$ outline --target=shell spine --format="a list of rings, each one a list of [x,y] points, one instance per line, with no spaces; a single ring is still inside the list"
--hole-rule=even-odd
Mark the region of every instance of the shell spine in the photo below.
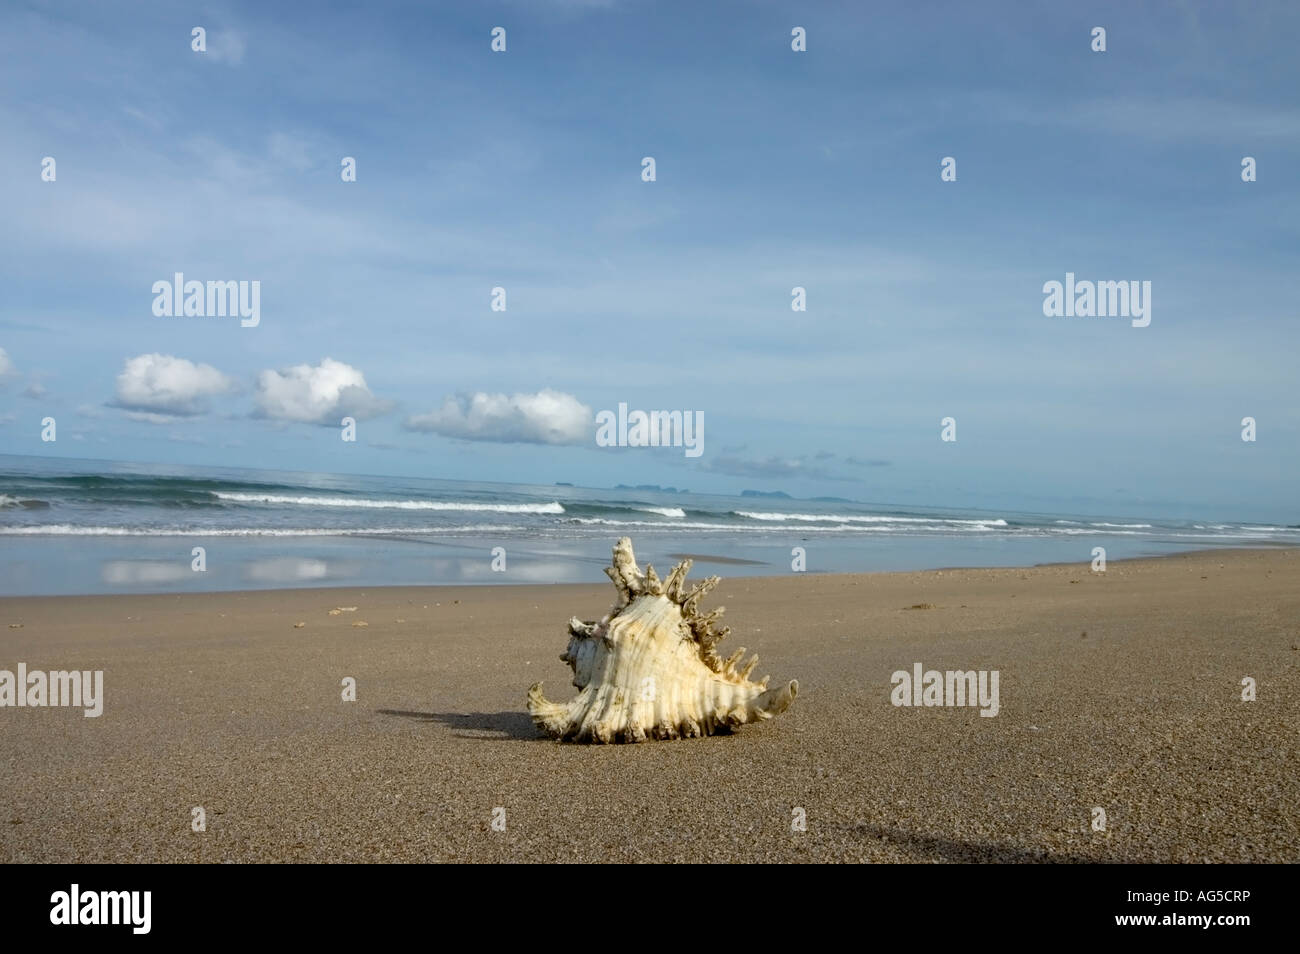
[[[796,680],[768,690],[768,676],[754,683],[748,679],[758,662],[756,655],[738,669],[745,652],[743,647],[724,660],[715,650],[730,629],[717,625],[725,608],[701,614],[699,603],[721,580],[714,575],[686,590],[685,579],[693,561],[684,559],[662,581],[650,565],[642,572],[636,563],[630,539],[622,537],[614,547],[612,565],[605,570],[618,592],[618,602],[599,622],[569,621],[570,642],[561,659],[570,665],[578,695],[568,703],[551,703],[543,697],[539,682],[528,693],[528,710],[537,726],[554,739],[609,743],[693,737],[728,731],[746,723],[768,719],[787,709],[799,689]]]

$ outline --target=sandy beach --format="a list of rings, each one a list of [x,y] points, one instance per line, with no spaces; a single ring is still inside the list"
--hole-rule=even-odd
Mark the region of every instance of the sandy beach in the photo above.
[[[799,679],[800,693],[789,713],[729,736],[628,746],[579,746],[542,740],[523,709],[527,687],[540,678],[552,700],[570,698],[569,670],[561,661],[569,616],[598,619],[613,600],[610,586],[410,587],[0,600],[0,669],[104,670],[103,715],[93,719],[72,708],[0,708],[0,862],[714,861],[1031,862],[1296,862],[1300,849],[1300,550],[1219,551],[1111,564],[1103,575],[1082,564],[1012,569],[728,579],[708,599],[709,608],[725,603],[733,633],[722,648],[756,650],[774,680]],[[998,670],[1001,709],[990,719],[976,709],[892,706],[891,674],[920,662],[927,669]],[[191,831],[193,808],[204,808],[207,831]],[[356,679],[356,702],[341,699],[344,677]],[[1246,676],[1257,681],[1257,700],[1241,700]],[[1105,811],[1105,831],[1092,830],[1095,808]],[[801,808],[807,830],[791,830]]]

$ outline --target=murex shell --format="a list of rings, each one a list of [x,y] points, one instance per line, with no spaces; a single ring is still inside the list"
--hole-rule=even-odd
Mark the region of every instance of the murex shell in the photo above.
[[[740,670],[735,667],[746,651],[742,648],[723,661],[713,649],[730,631],[725,627],[714,629],[723,607],[702,615],[698,610],[700,599],[721,581],[717,576],[709,577],[686,592],[683,585],[692,561],[680,562],[662,582],[650,565],[643,574],[636,564],[630,539],[622,537],[614,547],[612,566],[605,569],[618,591],[619,601],[600,622],[585,623],[575,618],[569,624],[571,639],[561,659],[572,667],[578,695],[566,704],[551,703],[542,696],[542,683],[533,684],[528,694],[528,709],[536,725],[555,739],[611,743],[700,736],[728,731],[746,723],[768,719],[789,707],[799,688],[796,680],[769,690],[767,675],[757,683],[747,680],[757,663],[756,655]]]

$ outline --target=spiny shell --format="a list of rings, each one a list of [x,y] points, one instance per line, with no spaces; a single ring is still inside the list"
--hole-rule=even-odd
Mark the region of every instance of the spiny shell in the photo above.
[[[755,684],[747,679],[757,663],[756,655],[739,671],[736,665],[746,651],[742,648],[724,661],[713,648],[730,630],[714,627],[724,608],[700,614],[699,600],[721,581],[711,576],[688,591],[683,586],[692,561],[684,560],[662,582],[650,565],[643,574],[637,566],[629,538],[621,538],[614,548],[612,566],[605,569],[618,591],[619,601],[600,622],[586,623],[575,618],[569,623],[570,642],[561,659],[572,667],[579,694],[567,704],[552,703],[543,698],[539,682],[528,692],[528,709],[537,726],[557,740],[628,742],[708,735],[771,717],[787,709],[799,689],[796,680],[769,690],[767,676]]]

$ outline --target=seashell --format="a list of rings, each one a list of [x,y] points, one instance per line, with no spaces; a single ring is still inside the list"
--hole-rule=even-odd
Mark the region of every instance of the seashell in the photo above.
[[[714,650],[730,629],[714,628],[724,608],[700,614],[699,601],[721,581],[714,575],[686,590],[684,581],[693,561],[684,560],[662,581],[649,565],[643,574],[636,564],[630,539],[622,537],[614,547],[612,565],[605,570],[618,592],[618,602],[600,622],[569,621],[570,642],[561,659],[574,670],[573,685],[581,691],[568,703],[552,703],[544,698],[540,681],[528,690],[528,710],[536,725],[554,739],[607,743],[703,736],[729,731],[743,724],[767,719],[786,710],[799,690],[796,680],[769,690],[767,676],[755,683],[747,679],[757,664],[757,655],[738,669],[743,647],[724,661]]]

